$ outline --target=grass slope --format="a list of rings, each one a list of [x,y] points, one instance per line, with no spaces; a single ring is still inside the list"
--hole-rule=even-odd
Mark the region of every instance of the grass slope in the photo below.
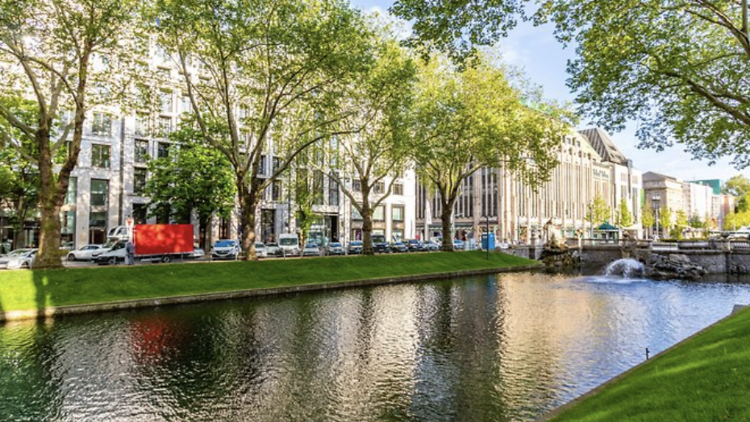
[[[584,399],[550,420],[556,422],[615,421],[619,422],[640,421],[750,421],[750,401],[748,397],[748,387],[750,380],[750,307],[720,322],[643,365],[603,388],[597,393]]]
[[[257,262],[203,262],[154,265],[79,268],[58,270],[21,270],[0,272],[0,311],[40,309],[44,307],[112,302],[124,300],[187,295],[227,291],[335,282],[494,268],[503,268],[537,263],[526,259],[499,253],[491,253],[489,261],[483,252],[460,252],[319,258],[262,260]]]

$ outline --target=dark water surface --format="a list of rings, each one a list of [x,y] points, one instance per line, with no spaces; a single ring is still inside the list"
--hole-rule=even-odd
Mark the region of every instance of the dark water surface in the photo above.
[[[425,283],[363,288],[116,313],[68,317],[44,323],[14,323],[0,326],[0,421],[526,421],[581,394],[645,359],[645,347],[655,354],[729,314],[735,303],[750,303],[750,284],[717,282],[689,283],[560,276],[522,273]]]

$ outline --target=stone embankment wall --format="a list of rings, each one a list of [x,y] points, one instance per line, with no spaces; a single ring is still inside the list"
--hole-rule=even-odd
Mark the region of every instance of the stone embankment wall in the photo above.
[[[750,249],[721,250],[717,249],[685,249],[681,248],[667,249],[654,248],[650,249],[639,248],[634,251],[636,256],[633,256],[633,251],[624,249],[617,245],[598,245],[596,246],[583,246],[581,253],[581,264],[591,268],[604,268],[610,263],[618,259],[625,258],[644,259],[650,254],[668,255],[675,254],[686,255],[693,264],[703,267],[707,272],[716,274],[721,273],[750,271]]]

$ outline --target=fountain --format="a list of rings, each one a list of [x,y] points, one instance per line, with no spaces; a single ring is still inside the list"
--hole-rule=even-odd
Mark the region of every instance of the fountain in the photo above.
[[[605,268],[605,276],[621,276],[625,278],[631,278],[637,276],[643,277],[645,273],[645,267],[643,263],[631,258],[623,258],[612,262]]]

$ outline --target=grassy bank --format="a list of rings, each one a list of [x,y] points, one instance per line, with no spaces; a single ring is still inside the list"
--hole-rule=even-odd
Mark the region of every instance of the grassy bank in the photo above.
[[[682,343],[665,354],[658,356],[568,408],[550,420],[555,422],[616,421],[620,422],[637,421],[750,421],[750,402],[748,398],[748,381],[750,377],[750,307],[724,320]]]
[[[513,256],[497,253],[490,254],[490,260],[483,252],[460,252],[317,258],[264,260],[256,262],[203,262],[154,265],[78,268],[58,270],[34,270],[0,271],[0,312],[36,309],[55,306],[104,303],[126,300],[189,295],[259,288],[267,288],[381,278],[529,265],[537,262]]]

